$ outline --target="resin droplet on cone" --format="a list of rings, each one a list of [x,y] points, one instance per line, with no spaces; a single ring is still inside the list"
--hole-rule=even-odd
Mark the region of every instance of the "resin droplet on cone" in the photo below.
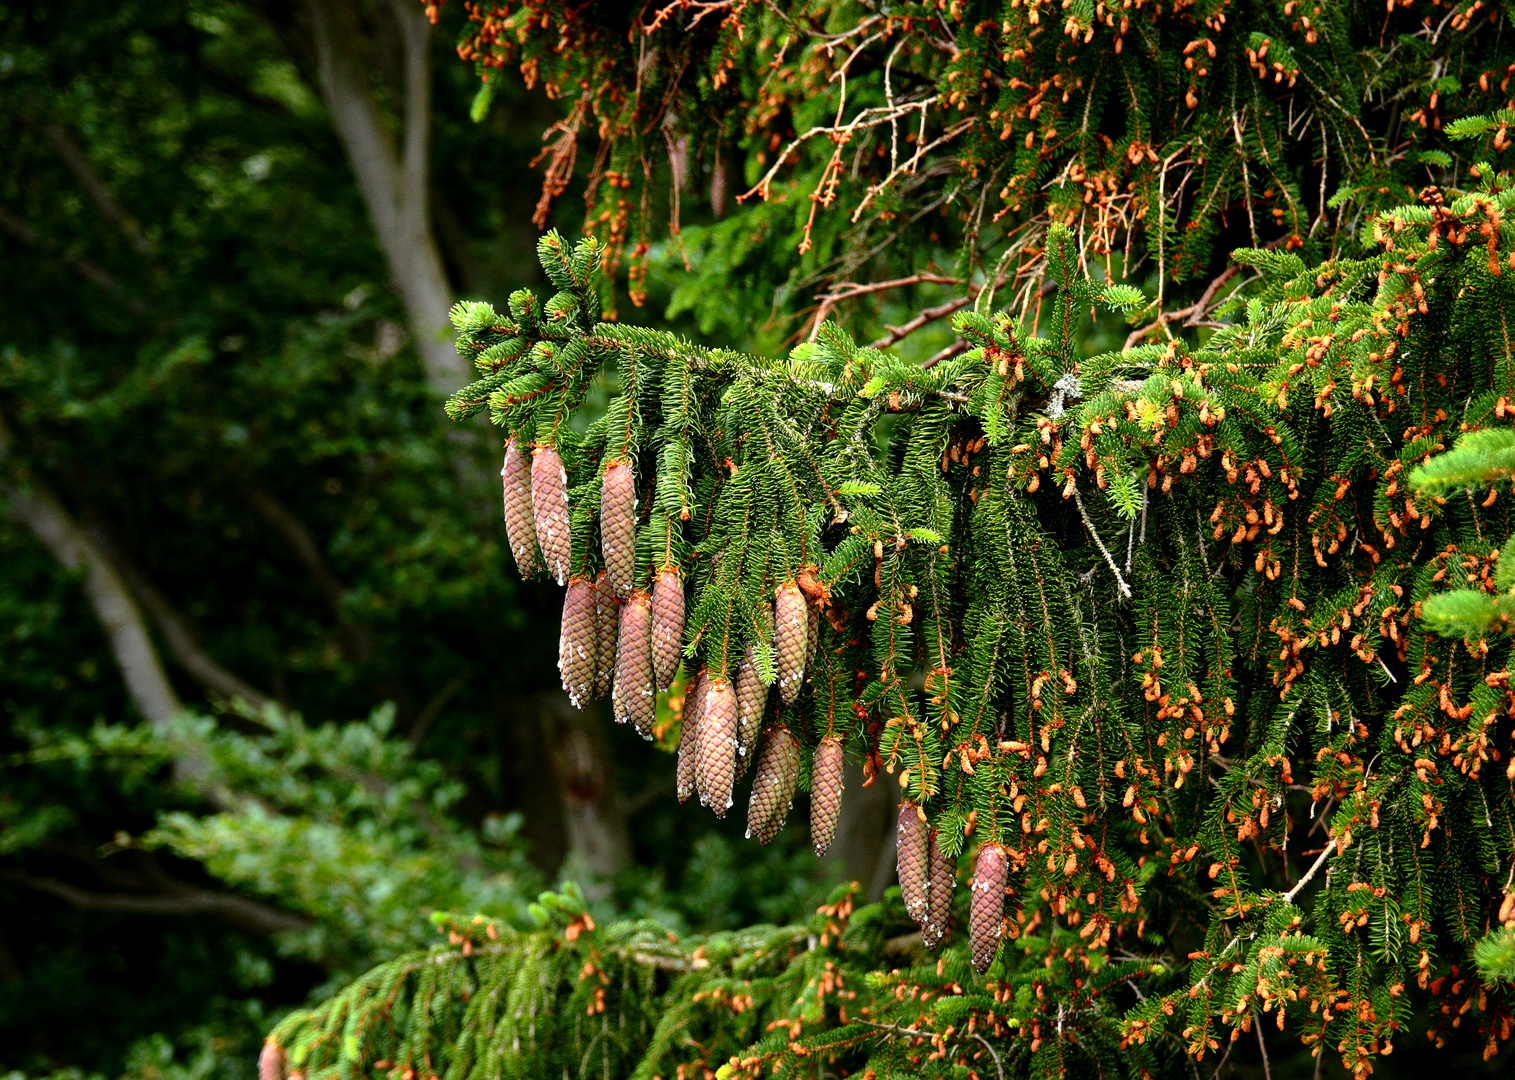
[[[619,630],[619,614],[621,606],[609,584],[606,573],[602,569],[595,579],[596,621],[596,667],[593,694],[594,699],[601,699],[610,693],[613,682]]]
[[[817,857],[824,855],[833,841],[838,821],[844,782],[843,772],[844,764],[843,750],[840,741],[833,737],[826,737],[818,744],[813,755],[811,790],[811,822],[812,844]]]
[[[652,662],[657,689],[666,690],[673,682],[679,666],[685,619],[685,597],[682,583],[677,570],[665,568],[656,575],[652,597]]]
[[[934,949],[944,939],[950,921],[952,896],[955,885],[955,860],[946,855],[940,843],[940,831],[932,828],[929,839],[928,864],[928,878],[929,882],[927,919],[922,928],[923,942],[928,949]]]
[[[698,791],[697,777],[699,725],[701,717],[700,708],[703,703],[706,674],[702,668],[686,685],[682,711],[682,730],[677,754],[676,777],[676,792],[679,803],[684,803]]]
[[[530,577],[539,567],[531,491],[531,460],[522,450],[516,438],[512,436],[507,442],[501,474],[503,489],[503,515],[509,545],[519,572],[524,577]]]
[[[735,779],[737,712],[736,695],[730,683],[720,677],[711,677],[707,683],[698,732],[698,753],[697,780],[702,802],[722,818],[732,803],[732,791]]]
[[[980,974],[985,973],[994,959],[1003,929],[1005,888],[1007,879],[1007,856],[1003,847],[995,843],[987,843],[981,847],[977,856],[971,887],[969,917],[969,933],[973,967]]]
[[[635,591],[621,610],[614,683],[612,694],[614,716],[618,723],[632,723],[642,736],[651,740],[655,715],[655,704],[650,645],[650,601],[645,593]]]
[[[750,796],[747,834],[766,846],[777,834],[788,814],[798,779],[800,766],[800,747],[793,735],[782,725],[772,725],[764,732],[761,752],[758,757]]]
[[[600,526],[603,558],[608,577],[617,597],[623,600],[630,595],[634,584],[636,503],[634,478],[629,464],[615,461],[605,470],[602,481]]]
[[[808,624],[807,603],[803,594],[794,583],[786,583],[777,589],[775,597],[775,664],[778,687],[782,701],[786,704],[792,703],[797,696],[803,681],[805,660],[808,647]]]
[[[927,826],[919,809],[912,800],[906,799],[901,805],[897,821],[896,843],[897,847],[897,872],[903,900],[908,914],[919,924],[923,924],[927,916],[929,879]]]
[[[560,627],[559,668],[563,687],[575,708],[583,708],[590,700],[594,687],[598,654],[597,601],[595,585],[587,579],[576,577],[569,581],[565,597]]]
[[[531,501],[536,539],[548,571],[560,585],[566,584],[571,564],[571,540],[566,471],[556,450],[551,447],[538,447],[533,450],[531,470]]]

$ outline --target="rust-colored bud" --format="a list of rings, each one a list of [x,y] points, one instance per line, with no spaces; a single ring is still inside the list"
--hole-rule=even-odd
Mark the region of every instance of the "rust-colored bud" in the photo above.
[[[698,731],[698,763],[696,777],[702,803],[710,807],[721,818],[732,804],[732,792],[735,776],[737,709],[735,693],[730,683],[718,676],[712,676],[706,686],[704,703]]]
[[[1002,846],[993,842],[982,845],[977,855],[970,893],[969,932],[973,966],[979,974],[985,973],[994,959],[1003,930],[1005,889],[1007,878],[1007,854]]]
[[[289,1074],[287,1056],[283,1048],[271,1038],[266,1040],[259,1057],[258,1068],[259,1080],[287,1080]]]
[[[560,626],[559,667],[562,684],[575,708],[583,708],[589,701],[593,691],[598,653],[596,586],[586,578],[574,577],[568,583]]]
[[[928,868],[929,882],[927,919],[922,928],[923,942],[928,949],[935,949],[945,937],[950,920],[952,895],[955,885],[956,861],[947,855],[940,844],[940,831],[932,828],[929,839]]]
[[[610,693],[613,682],[619,629],[619,614],[621,606],[608,581],[606,573],[602,569],[595,579],[596,621],[597,642],[595,680],[592,694],[595,699],[601,699]]]
[[[536,538],[548,571],[560,585],[567,584],[571,562],[571,540],[566,471],[556,450],[548,445],[534,448],[531,470],[531,500]]]
[[[765,710],[769,687],[763,682],[755,661],[756,644],[749,643],[736,674],[735,689],[738,705],[738,753],[749,758],[755,753],[758,734]]]
[[[685,599],[683,586],[677,571],[666,567],[655,578],[652,596],[652,661],[656,684],[659,691],[668,689],[677,673],[682,648],[685,617]]]
[[[650,600],[645,592],[634,592],[621,609],[614,682],[612,693],[613,710],[616,721],[622,723],[630,722],[644,738],[651,739],[655,717],[655,697],[651,661],[650,638]]]
[[[777,834],[788,814],[798,780],[800,764],[800,747],[794,736],[783,725],[771,725],[764,731],[762,748],[757,763],[751,791],[746,835],[766,846]]]
[[[678,801],[684,803],[697,792],[698,733],[706,679],[706,672],[702,668],[686,684],[682,713],[682,726],[676,766],[676,790]]]
[[[929,869],[928,862],[928,833],[924,815],[913,800],[907,799],[901,803],[897,821],[896,845],[897,849],[897,873],[903,901],[908,914],[919,924],[924,924],[928,911]]]
[[[825,855],[835,836],[844,784],[844,757],[841,743],[837,738],[827,736],[817,746],[813,754],[811,789],[811,822],[812,844],[817,856]]]
[[[608,576],[617,597],[624,600],[633,589],[636,554],[635,547],[636,500],[634,479],[630,465],[625,462],[614,462],[605,470],[602,480],[600,525],[603,557]]]
[[[808,619],[804,594],[791,582],[778,587],[775,597],[775,664],[778,686],[782,702],[791,704],[797,696],[803,680],[808,634]]]
[[[519,572],[524,577],[529,577],[539,569],[531,490],[531,462],[513,435],[507,441],[501,474],[503,489],[503,514],[509,545]]]

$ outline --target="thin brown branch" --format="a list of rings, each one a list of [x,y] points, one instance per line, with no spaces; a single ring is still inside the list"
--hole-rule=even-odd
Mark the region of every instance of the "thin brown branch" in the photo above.
[[[209,915],[255,933],[270,934],[309,927],[310,921],[247,898],[200,888],[179,882],[169,882],[169,891],[150,893],[97,893],[52,877],[30,875],[20,871],[0,870],[0,879],[55,897],[81,910],[169,916]]]
[[[123,212],[90,162],[84,150],[67,130],[56,124],[40,125],[23,117],[23,121],[40,133],[75,179],[82,191],[106,220],[123,234],[138,254],[149,255],[153,253],[153,245],[142,232],[136,221]]]

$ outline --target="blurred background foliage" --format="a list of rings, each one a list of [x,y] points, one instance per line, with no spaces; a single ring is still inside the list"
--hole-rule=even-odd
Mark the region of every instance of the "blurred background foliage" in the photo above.
[[[539,284],[530,214],[541,179],[526,168],[556,110],[541,92],[502,84],[482,125],[468,119],[477,79],[454,55],[455,24],[433,31],[413,3],[51,0],[0,4],[0,726],[0,1072],[189,1078],[251,1075],[260,1036],[279,1015],[396,952],[431,940],[430,908],[477,910],[514,920],[537,891],[566,877],[582,881],[600,910],[655,916],[673,928],[715,929],[790,919],[812,907],[831,881],[887,862],[887,795],[838,859],[818,865],[795,829],[766,851],[740,844],[741,822],[679,812],[657,752],[596,713],[576,717],[556,689],[557,590],[518,582],[502,548],[493,433],[450,425],[439,407],[436,350],[405,282],[407,251],[441,264],[447,293],[502,301],[511,289]],[[366,77],[355,88],[399,155],[417,116],[428,170],[420,232],[387,245],[362,184],[365,164],[331,110],[333,26]],[[749,255],[755,289],[746,297],[700,295],[678,258],[656,258],[644,320],[682,327],[717,343],[769,318],[785,246]],[[157,715],[140,692],[155,668],[182,716]],[[731,238],[693,228],[684,237],[694,268]],[[101,621],[113,596],[137,626]],[[153,651],[132,683],[133,640]],[[554,223],[578,226],[566,198]]]

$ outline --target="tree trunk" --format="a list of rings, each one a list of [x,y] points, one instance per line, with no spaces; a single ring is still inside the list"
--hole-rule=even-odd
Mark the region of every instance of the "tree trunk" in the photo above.
[[[849,762],[844,769],[844,790],[835,839],[824,858],[843,869],[846,878],[859,883],[869,901],[876,901],[895,880],[895,821],[899,787],[888,773],[881,773],[871,787],[863,788],[863,766]]]

